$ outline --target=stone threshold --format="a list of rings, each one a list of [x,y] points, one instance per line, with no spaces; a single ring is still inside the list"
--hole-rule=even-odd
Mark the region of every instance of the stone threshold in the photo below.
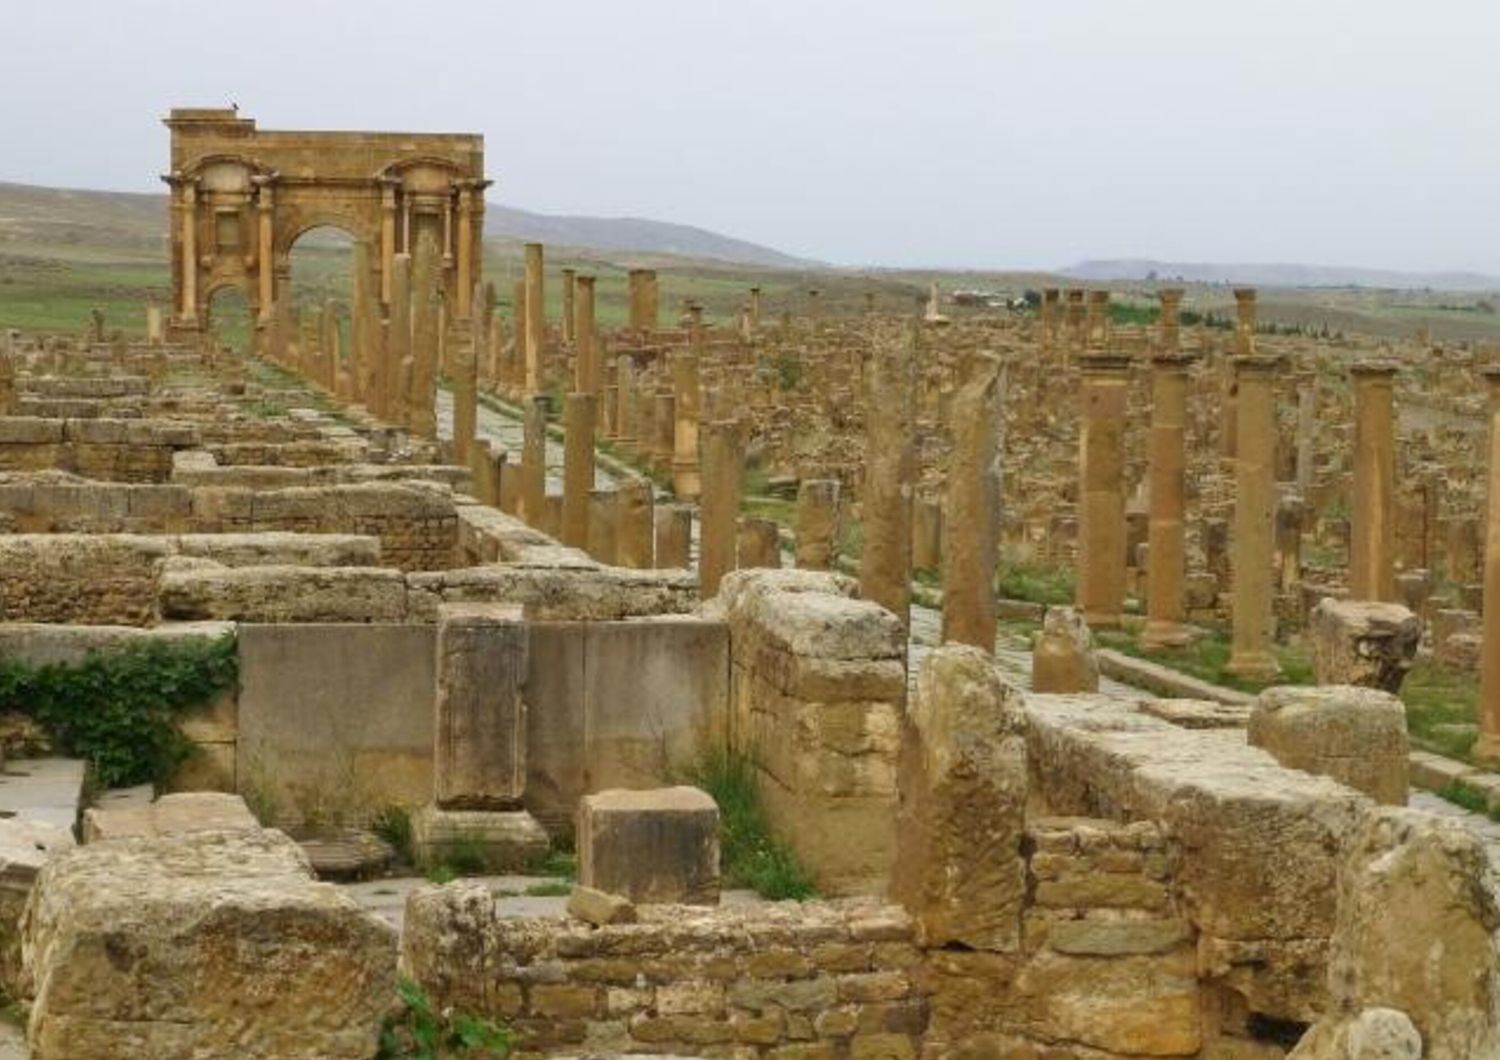
[[[1100,648],[1095,651],[1101,674],[1121,682],[1165,697],[1208,700],[1232,706],[1247,707],[1254,703],[1255,696],[1220,686],[1180,672],[1160,664],[1137,658],[1112,649]]]
[[[1412,787],[1439,794],[1455,787],[1462,788],[1484,798],[1487,812],[1491,814],[1500,813],[1500,773],[1493,772],[1425,750],[1412,750],[1409,755],[1409,782]]]

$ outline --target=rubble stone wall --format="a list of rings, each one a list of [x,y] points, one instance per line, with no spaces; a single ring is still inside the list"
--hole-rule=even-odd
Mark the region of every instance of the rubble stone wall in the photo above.
[[[504,1020],[520,1034],[519,1056],[617,1052],[802,1060],[853,1058],[912,1060],[920,1053],[929,1013],[921,989],[923,957],[913,942],[911,922],[898,908],[863,901],[707,909],[678,906],[643,906],[641,923],[595,928],[573,919],[501,917],[487,887],[463,882],[417,892],[406,905],[403,965],[439,1007],[451,1006]]]
[[[894,855],[900,722],[906,699],[905,633],[893,614],[870,602],[853,599],[853,584],[837,576],[801,571],[743,571],[727,575],[720,592],[731,634],[731,745],[751,755],[757,763],[762,798],[775,831],[786,839],[825,894],[883,893]]]

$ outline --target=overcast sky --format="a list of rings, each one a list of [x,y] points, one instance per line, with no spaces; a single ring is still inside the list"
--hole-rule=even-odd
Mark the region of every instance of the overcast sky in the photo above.
[[[260,0],[242,5],[158,0],[0,0],[0,180],[124,190],[157,190],[167,156],[167,109],[236,103],[264,127],[483,132],[493,200],[541,212],[644,217],[690,223],[839,264],[1053,267],[1097,257],[1150,257],[1183,261],[1275,261],[1500,272],[1500,4],[1492,0],[862,0]]]

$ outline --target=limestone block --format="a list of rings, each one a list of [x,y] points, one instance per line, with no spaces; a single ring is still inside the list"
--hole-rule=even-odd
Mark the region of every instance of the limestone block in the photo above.
[[[95,806],[85,811],[82,830],[84,843],[123,838],[143,838],[183,835],[199,832],[231,832],[257,829],[259,825],[241,796],[214,792],[185,792],[166,795],[154,802],[143,805]]]
[[[911,912],[924,945],[938,947],[957,943],[975,950],[1012,951],[1019,945],[1021,911],[1026,899],[1026,877],[1021,851],[1028,786],[1023,714],[1008,699],[989,655],[978,648],[950,644],[933,652],[924,662],[903,728],[898,787],[901,793],[891,894]]]
[[[1409,750],[1404,704],[1392,694],[1375,689],[1350,686],[1271,687],[1259,695],[1251,713],[1248,729],[1249,742],[1270,752],[1283,766],[1329,776],[1388,805],[1404,805],[1407,799]]]
[[[1033,648],[1032,681],[1034,691],[1048,693],[1097,692],[1099,685],[1099,676],[1092,635],[1080,611],[1070,607],[1052,607],[1047,610],[1041,631]]]
[[[478,857],[487,872],[520,872],[546,854],[550,847],[550,840],[546,832],[531,814],[524,810],[503,811],[467,809],[448,809],[428,804],[411,815],[412,843],[416,860],[423,866],[431,867],[459,857]]]
[[[1500,1055],[1500,967],[1495,960],[1495,933],[1500,924],[1494,877],[1482,839],[1460,823],[1413,810],[1391,808],[1371,813],[1353,836],[1339,875],[1337,922],[1332,941],[1329,976],[1332,1010],[1329,1022],[1346,1023],[1351,1047],[1357,1039],[1367,1051],[1350,1055],[1386,1057],[1374,1044],[1382,1038],[1403,1040],[1395,1019],[1368,1015],[1369,1008],[1388,1008],[1406,1014],[1420,1036],[1426,1060],[1457,1060]]]
[[[37,874],[50,859],[75,847],[75,841],[69,829],[42,821],[11,817],[0,820],[0,983],[15,997],[18,991],[21,968],[19,927],[23,912]]]
[[[33,1003],[27,1035],[35,1060],[368,1060],[395,987],[396,933],[333,885],[313,882],[305,856],[289,838],[272,830],[107,841],[80,847],[50,861],[39,875],[23,919],[23,955]]]
[[[526,770],[525,739],[527,710],[521,693],[526,679],[528,637],[520,606],[497,604],[449,604],[440,608],[437,635],[437,670],[435,776],[437,804],[445,808],[508,809],[517,807],[525,787]]]
[[[406,581],[400,571],[376,568],[268,566],[243,568],[206,568],[165,563],[159,584],[163,616],[178,619],[220,619],[254,622],[362,622],[403,621],[406,617]]]
[[[621,923],[634,923],[638,918],[636,908],[627,898],[584,886],[575,886],[571,891],[567,907],[568,915],[596,926]]]
[[[1309,624],[1315,674],[1318,684],[1355,685],[1377,688],[1393,693],[1398,692],[1415,656],[1421,635],[1421,620],[1400,604],[1325,598],[1313,609]]]
[[[585,796],[580,802],[577,829],[580,884],[643,902],[712,905],[719,901],[719,809],[710,796],[695,788],[681,786],[643,791],[612,790]]]

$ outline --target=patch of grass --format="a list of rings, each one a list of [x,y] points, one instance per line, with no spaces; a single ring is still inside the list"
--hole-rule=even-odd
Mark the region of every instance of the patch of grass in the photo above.
[[[1455,781],[1437,793],[1442,798],[1473,813],[1489,816],[1486,796],[1480,792]]]
[[[371,825],[371,831],[390,845],[402,861],[412,862],[412,831],[409,813],[405,808],[398,806],[388,806],[379,811]]]
[[[572,890],[572,883],[562,880],[556,880],[532,885],[526,888],[524,895],[530,897],[561,897],[569,895]]]
[[[745,754],[732,752],[715,752],[705,755],[689,772],[687,778],[715,799],[721,814],[721,859],[726,880],[732,886],[746,887],[771,900],[804,900],[816,894],[813,878],[798,862],[787,845],[772,834],[759,799],[753,760]]]
[[[1314,684],[1310,661],[1301,650],[1276,645],[1273,649],[1283,674],[1269,682],[1250,681],[1226,671],[1231,654],[1231,641],[1227,632],[1220,630],[1210,630],[1191,645],[1181,648],[1146,650],[1141,647],[1133,633],[1116,630],[1095,631],[1095,640],[1099,645],[1161,665],[1219,686],[1249,693],[1255,693],[1273,685]]]
[[[576,879],[577,871],[577,861],[575,852],[565,849],[551,849],[543,856],[528,864],[526,870],[528,874],[570,880]]]
[[[1420,660],[1409,670],[1399,695],[1406,706],[1408,730],[1413,742],[1426,750],[1449,757],[1467,760],[1471,754],[1478,731],[1463,728],[1476,724],[1478,703],[1478,681],[1473,674],[1442,666],[1431,660]]]
[[[446,863],[440,863],[430,867],[426,873],[426,878],[432,883],[439,885],[445,885],[459,878],[459,873],[450,865]]]
[[[439,1010],[415,982],[403,977],[398,984],[399,1010],[386,1018],[382,1026],[376,1060],[502,1060],[510,1054],[513,1038],[511,1031],[501,1023],[447,1007]]]
[[[1076,595],[1076,577],[1071,569],[1019,562],[1003,564],[999,578],[998,587],[1000,596],[1007,599],[1022,600],[1052,606],[1067,605],[1074,602]]]

